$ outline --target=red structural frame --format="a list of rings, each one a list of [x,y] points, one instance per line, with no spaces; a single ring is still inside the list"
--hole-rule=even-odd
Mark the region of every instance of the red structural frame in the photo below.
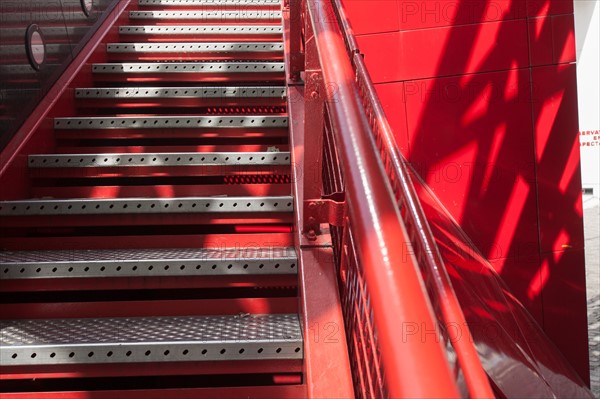
[[[175,215],[167,217],[61,217],[61,223],[75,232],[84,226],[184,225],[235,226],[231,234],[184,235],[177,237],[124,235],[118,244],[102,242],[102,237],[72,237],[71,248],[184,246],[192,241],[201,246],[225,246],[233,236],[240,243],[254,243],[258,239],[282,246],[295,245],[299,258],[299,279],[287,276],[249,280],[201,278],[181,282],[171,278],[152,283],[130,280],[106,280],[95,289],[203,288],[282,287],[299,291],[299,297],[286,295],[264,298],[154,301],[151,309],[145,301],[9,304],[0,306],[4,318],[80,317],[112,317],[192,314],[301,313],[305,353],[304,361],[230,362],[198,364],[173,363],[160,368],[160,375],[247,374],[261,372],[274,374],[275,386],[78,392],[38,392],[38,397],[101,398],[122,395],[134,398],[258,396],[291,397],[456,397],[491,398],[495,394],[483,368],[447,270],[401,154],[339,0],[287,0],[283,7],[287,96],[293,169],[292,188],[294,192],[296,215],[271,214],[241,219],[234,215],[183,217]],[[111,186],[92,193],[90,187],[25,186],[28,179],[107,178],[119,171],[67,175],[62,171],[26,173],[26,155],[52,148],[55,143],[50,117],[64,115],[75,109],[72,90],[77,85],[92,83],[81,73],[93,61],[107,60],[97,47],[117,37],[115,29],[130,1],[121,1],[0,156],[0,174],[11,186],[2,196],[15,199],[31,193],[57,193],[61,196],[112,197]],[[80,366],[4,368],[1,379],[121,377],[157,375],[152,365]],[[47,282],[29,287],[27,283],[0,287],[4,292],[89,289],[89,281],[75,280],[64,286]],[[31,237],[3,238],[3,247],[17,249],[61,247],[61,238],[44,238],[43,245]],[[28,218],[12,218],[6,228],[54,227],[57,218],[41,217],[33,221]],[[231,192],[284,192],[289,180],[273,178],[276,188],[270,188],[267,180],[255,187],[231,187]],[[129,170],[129,177],[174,172],[188,175],[202,172],[192,169]],[[463,339],[451,341],[444,327],[450,324],[464,326]],[[232,171],[226,176],[244,182],[259,178],[261,170],[250,176]],[[130,188],[121,193],[156,193],[157,187]],[[178,187],[179,193],[197,193],[197,186]],[[7,398],[31,397],[24,393],[10,393]],[[120,132],[117,137],[133,137],[137,132]],[[271,136],[285,137],[286,130],[273,131]],[[237,132],[230,135],[238,137],[259,132]],[[57,139],[76,139],[65,133]],[[206,186],[208,192],[217,192],[216,186]],[[223,81],[225,77],[212,77],[211,81]]]
[[[374,317],[370,338],[364,336],[355,342],[360,346],[369,345],[373,347],[366,352],[356,347],[353,353],[362,352],[366,357],[363,366],[385,369],[372,378],[386,381],[364,383],[354,380],[355,391],[359,396],[386,395],[393,397],[457,397],[458,392],[442,347],[437,340],[404,340],[397,336],[406,326],[407,321],[414,322],[430,331],[437,331],[433,310],[424,290],[417,262],[412,253],[407,253],[410,243],[385,171],[379,158],[370,125],[359,92],[351,59],[348,55],[332,2],[290,1],[292,20],[306,21],[305,30],[290,28],[290,52],[288,76],[292,83],[302,74],[305,80],[304,103],[304,136],[302,142],[294,141],[295,154],[301,154],[303,165],[311,167],[304,170],[306,182],[296,190],[297,203],[304,214],[311,214],[311,208],[321,206],[323,190],[321,178],[324,129],[331,129],[345,183],[345,229],[349,234],[342,244],[356,251],[354,264],[359,270],[365,285],[361,290],[370,297],[359,306],[370,306]],[[476,373],[468,373],[470,394],[476,397],[491,397],[492,393],[471,344],[461,355],[462,364]],[[304,236],[300,239],[306,246],[319,245],[319,237],[323,232],[319,224],[328,220],[316,220],[306,216],[299,218]],[[305,68],[293,62],[295,53],[304,46]],[[349,318],[361,310],[345,310],[347,327]],[[352,370],[370,378],[371,371]],[[446,280],[436,279],[441,282],[435,287],[443,290]],[[352,336],[358,332],[351,329],[345,332]],[[452,296],[446,285],[445,295]],[[381,363],[367,364],[376,361],[381,356]],[[339,223],[338,217],[328,223]],[[360,327],[371,322],[365,319]],[[460,311],[455,301],[453,309]],[[377,100],[370,96],[369,101]],[[434,245],[430,238],[429,245]]]

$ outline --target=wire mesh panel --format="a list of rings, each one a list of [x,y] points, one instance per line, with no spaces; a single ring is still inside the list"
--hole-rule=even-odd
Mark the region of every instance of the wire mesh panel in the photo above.
[[[340,275],[342,304],[345,320],[350,358],[355,384],[355,393],[362,398],[384,398],[388,396],[385,386],[384,371],[379,348],[376,329],[374,322],[372,309],[370,305],[370,292],[366,281],[357,261],[353,237],[350,228],[344,230],[342,254],[340,261]]]
[[[370,305],[370,295],[368,286],[358,262],[351,227],[347,224],[343,226],[330,226],[333,247],[339,279],[341,302],[345,325],[348,349],[355,388],[355,394],[360,398],[383,398],[387,396],[383,374],[383,370],[372,309]],[[325,121],[323,161],[323,195],[328,196],[344,194],[345,189],[344,180],[329,118],[326,114]]]

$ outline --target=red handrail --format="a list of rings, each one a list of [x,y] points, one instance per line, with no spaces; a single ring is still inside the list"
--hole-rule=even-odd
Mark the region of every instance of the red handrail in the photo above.
[[[461,326],[462,339],[449,339],[455,350],[460,369],[463,373],[469,396],[473,398],[493,398],[494,394],[473,343],[473,339],[440,253],[420,203],[406,165],[406,161],[400,151],[363,59],[362,55],[358,54],[358,48],[352,29],[340,0],[333,0],[337,17],[345,35],[345,40],[349,55],[353,58],[357,81],[374,136],[379,145],[380,153],[388,175],[392,181],[393,191],[404,209],[403,218],[416,253],[419,265],[427,277],[429,293],[441,312],[440,321],[447,326]]]
[[[334,138],[343,168],[346,187],[347,213],[353,231],[359,261],[371,294],[371,304],[377,329],[377,339],[383,361],[387,391],[391,398],[420,397],[436,398],[460,396],[450,369],[443,347],[434,335],[404,335],[408,324],[418,326],[428,332],[437,330],[434,314],[414,257],[408,252],[409,242],[397,205],[371,133],[371,129],[360,98],[353,68],[345,48],[342,33],[337,23],[332,23],[333,9],[331,0],[307,0],[307,17],[315,36],[315,43],[324,81],[336,85],[336,98],[327,104],[331,120]]]
[[[407,228],[421,268],[427,276],[429,292],[432,297],[432,302],[436,303],[441,312],[441,322],[448,326],[461,326],[461,339],[454,339],[448,338],[455,350],[459,365],[462,370],[470,398],[493,398],[494,395],[473,343],[473,339],[459,302],[455,294],[451,281],[420,203],[406,166],[405,161],[395,141],[392,131],[386,118],[361,56],[355,54],[356,59],[357,74],[363,76],[365,95],[372,108],[371,115],[372,123],[376,125],[379,135],[379,139],[385,159],[384,164],[389,165],[388,172],[394,175],[395,191],[401,205],[405,210],[403,219]]]

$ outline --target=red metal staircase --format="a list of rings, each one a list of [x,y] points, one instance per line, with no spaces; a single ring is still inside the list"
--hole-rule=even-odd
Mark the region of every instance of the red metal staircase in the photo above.
[[[72,91],[77,112],[54,118],[53,151],[28,156],[30,198],[0,202],[3,249],[0,258],[1,289],[4,303],[1,326],[2,397],[173,397],[303,397],[302,375],[303,341],[298,314],[297,263],[291,232],[293,210],[280,1],[138,0],[123,15],[117,41],[104,44],[97,61],[80,71],[76,81],[89,83]]]
[[[482,256],[461,253],[471,242],[405,161],[395,141],[340,0],[144,0],[120,0],[113,7],[0,155],[0,396],[7,399],[194,398],[264,398],[505,397],[506,392],[526,392],[514,380],[536,381],[538,391],[560,396],[589,397],[587,390],[514,297]],[[480,327],[481,320],[501,329],[521,332],[496,339]],[[438,246],[456,251],[455,258],[444,257]]]

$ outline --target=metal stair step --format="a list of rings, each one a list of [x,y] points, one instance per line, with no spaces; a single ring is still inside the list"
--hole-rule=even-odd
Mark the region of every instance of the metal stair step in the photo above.
[[[156,108],[161,107],[208,107],[231,106],[285,106],[287,96],[285,86],[246,86],[212,87],[208,86],[146,87],[121,87],[101,87],[79,88],[75,90],[75,98],[84,101],[78,102],[78,107],[103,107],[108,108],[125,106],[125,104],[135,104],[140,107]]]
[[[213,60],[237,58],[241,58],[246,60],[255,59],[263,60],[272,59],[279,59],[283,58],[283,43],[279,42],[221,42],[219,43],[111,43],[107,45],[107,53],[111,59],[119,58],[121,60],[129,59],[136,60],[155,60],[160,61],[171,60],[195,60],[208,59]]]
[[[265,6],[274,7],[278,7],[282,4],[280,0],[138,0],[138,5],[143,6],[158,6],[163,7],[176,6],[193,7],[198,6],[205,7],[267,7]]]
[[[202,316],[123,318],[17,320],[0,321],[0,361],[3,366],[128,363],[223,361],[285,359],[303,359],[302,335],[298,316],[294,314],[271,314],[267,315]]]
[[[279,60],[283,58],[283,42],[228,42],[194,43],[181,42],[159,43],[111,43],[107,45],[107,53],[110,60],[119,61],[131,60],[150,61],[211,60],[211,61],[236,59],[267,60]]]
[[[166,40],[172,36],[193,36],[194,38],[211,37],[230,37],[234,36],[237,38],[249,37],[255,39],[258,37],[263,37],[282,38],[283,30],[282,26],[272,25],[189,25],[184,26],[178,25],[167,26],[163,25],[149,25],[145,26],[135,25],[119,26],[119,34],[127,36],[156,36]]]
[[[257,62],[239,62],[223,61],[221,62],[121,62],[93,64],[92,71],[97,79],[112,81],[120,81],[124,80],[146,83],[150,77],[156,81],[191,82],[221,82],[225,80],[254,81],[266,81],[275,80],[280,81],[285,78],[285,67],[283,62],[271,62],[267,61]]]
[[[281,86],[267,86],[205,87],[191,86],[189,87],[130,87],[104,88],[100,87],[86,88],[77,88],[75,91],[75,97],[79,99],[144,99],[148,98],[155,99],[224,99],[248,99],[263,98],[286,99],[286,88]]]
[[[266,275],[297,274],[297,257],[294,249],[274,247],[266,248],[249,247],[245,248],[166,249],[91,250],[24,251],[10,252],[0,252],[0,280],[47,279],[129,277],[207,276]]]
[[[224,152],[202,153],[195,152],[193,153],[116,153],[94,154],[42,154],[29,156],[29,168],[68,168],[137,167],[180,166],[240,166],[263,165],[290,165],[290,152]]]
[[[281,197],[199,197],[160,199],[144,198],[90,199],[66,199],[62,200],[50,199],[39,199],[8,201],[0,201],[0,216],[6,217],[15,216],[70,215],[119,215],[142,214],[195,214],[218,213],[250,213],[273,212],[277,213],[293,211],[293,201],[291,195]]]
[[[252,128],[288,128],[288,116],[262,116],[258,115],[248,116],[186,116],[170,116],[148,117],[141,116],[135,117],[77,117],[55,118],[54,123],[55,129],[69,130],[100,129],[209,129],[228,129],[235,128],[239,129]]]
[[[269,10],[233,10],[229,11],[213,10],[207,11],[129,11],[129,18],[133,20],[152,20],[156,21],[167,20],[196,21],[216,22],[223,21],[240,21],[241,23],[270,21],[273,22],[280,22],[282,17],[281,11]]]
[[[244,53],[248,52],[255,53],[283,53],[283,43],[279,42],[220,42],[216,43],[113,43],[107,44],[107,52],[110,53],[204,53]]]
[[[93,64],[92,71],[96,73],[191,73],[195,74],[200,73],[253,73],[251,74],[261,73],[284,72],[284,62],[157,62],[155,63],[111,63]]]

